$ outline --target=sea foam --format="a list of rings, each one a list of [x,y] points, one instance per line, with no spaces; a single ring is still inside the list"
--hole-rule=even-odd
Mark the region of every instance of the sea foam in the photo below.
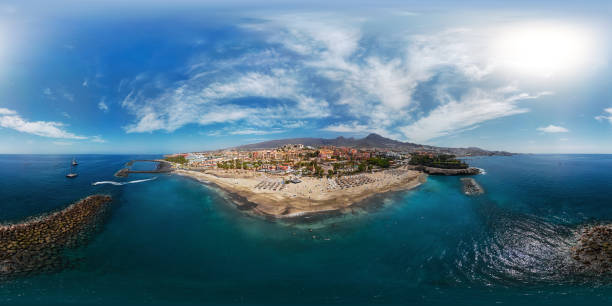
[[[127,184],[131,184],[144,182],[154,180],[158,177],[153,177],[153,178],[138,180],[124,182],[106,181],[101,181],[92,183],[92,185],[110,184],[112,185],[119,186]]]

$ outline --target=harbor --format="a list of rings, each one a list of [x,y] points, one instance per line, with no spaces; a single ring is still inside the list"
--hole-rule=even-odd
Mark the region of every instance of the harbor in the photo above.
[[[131,174],[138,173],[153,173],[151,174],[169,173],[174,170],[171,163],[167,162],[168,161],[157,159],[153,160],[131,160],[125,164],[125,168],[119,170],[113,175],[116,177],[127,177]],[[131,169],[136,162],[144,162],[157,163],[156,168],[151,170],[133,170]]]

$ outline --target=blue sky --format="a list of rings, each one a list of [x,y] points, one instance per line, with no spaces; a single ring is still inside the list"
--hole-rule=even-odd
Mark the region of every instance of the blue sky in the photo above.
[[[534,5],[526,1],[498,2],[467,1],[459,5],[449,1],[427,3],[383,1],[314,1],[306,5],[296,1],[231,1],[202,3],[194,1],[153,2],[134,1],[127,4],[117,1],[96,2],[56,1],[54,8],[37,1],[3,1],[0,7],[0,153],[158,153],[215,149],[240,144],[287,137],[361,137],[373,132],[399,140],[443,146],[474,146],[518,152],[551,153],[612,153],[612,117],[610,3],[594,1],[572,4],[544,1]]]

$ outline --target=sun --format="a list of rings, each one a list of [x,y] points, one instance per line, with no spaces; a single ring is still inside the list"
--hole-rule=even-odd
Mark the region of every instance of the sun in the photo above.
[[[512,72],[546,77],[550,77],[575,71],[587,62],[592,45],[590,36],[587,30],[579,26],[554,23],[533,22],[524,24],[510,26],[499,31],[494,42],[493,55],[494,60],[508,70]]]

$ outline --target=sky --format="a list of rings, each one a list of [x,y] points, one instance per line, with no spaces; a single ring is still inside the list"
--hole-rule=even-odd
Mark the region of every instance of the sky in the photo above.
[[[1,1],[0,6],[0,154],[163,153],[209,150],[274,139],[300,137],[363,137],[373,132],[394,139],[432,145],[458,147],[478,146],[487,149],[526,153],[612,153],[612,135],[611,4],[600,0],[568,4],[557,1],[431,1],[425,4],[414,1],[268,1],[54,1],[52,7],[45,1]]]

